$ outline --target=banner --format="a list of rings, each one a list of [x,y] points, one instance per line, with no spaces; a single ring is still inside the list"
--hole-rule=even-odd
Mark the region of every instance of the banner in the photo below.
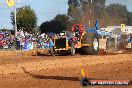
[[[13,7],[15,5],[15,1],[13,0],[6,0],[6,2],[9,7]]]

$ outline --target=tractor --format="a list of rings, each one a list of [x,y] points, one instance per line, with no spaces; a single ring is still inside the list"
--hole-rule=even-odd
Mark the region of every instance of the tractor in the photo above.
[[[54,39],[54,52],[55,52],[59,54],[70,53],[72,55],[76,54],[75,53],[75,49],[76,41],[77,43],[76,37],[74,37],[72,33],[68,34],[67,32],[64,32],[60,33],[61,34],[55,36]]]
[[[87,28],[89,27],[85,25],[85,26],[81,24],[74,24],[72,27],[72,32],[68,34],[67,32],[60,33],[60,34],[55,36],[54,39],[54,51],[58,53],[68,52],[69,53],[73,56],[75,53],[76,49],[80,49],[82,54],[91,55],[93,55],[98,54],[99,48],[99,37],[97,31],[99,29],[98,24],[98,20],[96,20],[96,23],[94,28]]]

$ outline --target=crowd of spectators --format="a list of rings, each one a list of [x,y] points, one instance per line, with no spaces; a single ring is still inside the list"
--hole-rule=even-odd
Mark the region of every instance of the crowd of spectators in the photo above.
[[[15,39],[14,35],[13,35],[10,33],[0,32],[0,47],[3,48],[9,49],[14,48],[16,48],[18,50],[31,50],[35,48],[43,49],[46,48],[50,48],[54,46],[54,44],[52,40],[52,36],[50,36],[44,33],[40,34],[42,33],[29,33],[22,30],[20,30],[17,32],[17,36]]]
[[[15,38],[12,34],[7,32],[2,32],[1,30],[0,35],[0,46],[1,50],[3,48],[10,48],[8,49],[13,48],[13,46]]]

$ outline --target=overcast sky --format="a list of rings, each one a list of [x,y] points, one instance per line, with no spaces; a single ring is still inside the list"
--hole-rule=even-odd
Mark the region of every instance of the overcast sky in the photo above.
[[[17,3],[17,7],[23,6],[26,5],[31,5],[31,6],[36,12],[38,19],[38,24],[39,26],[42,22],[53,19],[57,14],[66,14],[67,12],[68,6],[67,1],[69,0],[19,0],[22,2]],[[5,0],[0,0],[0,28],[12,28],[10,17],[10,13],[13,9],[14,8],[10,8],[6,5]],[[126,5],[129,11],[132,11],[132,0],[107,0],[106,3],[107,5],[111,3],[118,3]]]

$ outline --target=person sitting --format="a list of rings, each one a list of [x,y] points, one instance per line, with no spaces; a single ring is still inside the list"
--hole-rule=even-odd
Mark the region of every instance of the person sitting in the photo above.
[[[75,30],[75,37],[77,37],[77,40],[80,41],[80,31],[78,25]]]

